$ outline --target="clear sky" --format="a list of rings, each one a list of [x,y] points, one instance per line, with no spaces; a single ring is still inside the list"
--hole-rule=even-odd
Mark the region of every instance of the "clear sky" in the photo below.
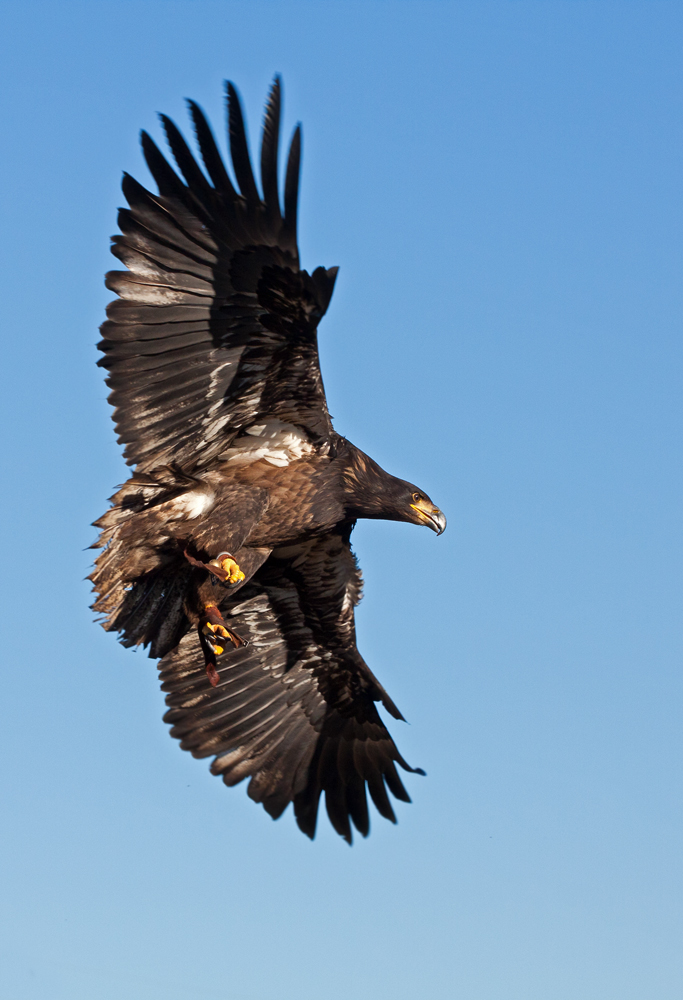
[[[673,2],[203,2],[13,2],[0,3],[1,219],[3,657],[0,994],[12,1000],[681,1000],[681,848],[681,137],[683,5]],[[285,133],[304,121],[300,244],[305,267],[341,265],[336,293],[320,332],[323,372],[336,427],[393,473],[419,483],[448,514],[443,538],[413,526],[367,522],[353,536],[367,584],[358,619],[360,648],[411,724],[390,723],[399,748],[429,775],[405,777],[414,804],[399,806],[396,828],[374,814],[371,836],[348,848],[323,817],[313,844],[298,831],[289,812],[276,824],[238,788],[228,790],[168,737],[153,661],[120,647],[92,621],[87,583],[93,522],[124,475],[94,344],[109,294],[102,284],[124,168],[147,183],[137,137],[164,110],[187,129],[183,97],[196,98],[222,135],[222,80],[233,78],[243,95],[253,140],[273,72],[285,79]]]

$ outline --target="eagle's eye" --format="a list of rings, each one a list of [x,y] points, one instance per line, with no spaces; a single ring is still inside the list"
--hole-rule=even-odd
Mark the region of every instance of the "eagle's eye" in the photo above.
[[[423,499],[424,499],[421,494],[416,492],[417,493],[413,493],[412,498],[414,502],[418,502]]]

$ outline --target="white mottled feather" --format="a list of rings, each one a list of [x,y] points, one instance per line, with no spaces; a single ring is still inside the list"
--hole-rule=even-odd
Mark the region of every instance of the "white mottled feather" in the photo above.
[[[235,440],[230,448],[221,456],[224,460],[240,465],[250,464],[262,460],[279,467],[284,467],[314,452],[314,448],[304,431],[289,423],[275,419],[259,424],[255,424],[247,428],[244,434]]]
[[[212,507],[215,499],[214,493],[205,489],[194,489],[168,502],[171,519],[194,519],[203,515]]]

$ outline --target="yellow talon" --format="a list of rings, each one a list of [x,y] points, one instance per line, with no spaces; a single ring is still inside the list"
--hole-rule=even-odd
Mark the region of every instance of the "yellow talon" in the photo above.
[[[201,648],[204,656],[206,673],[210,685],[214,688],[219,684],[220,678],[217,668],[217,657],[223,654],[229,641],[233,647],[238,648],[249,644],[240,635],[232,631],[226,626],[219,608],[214,602],[204,603],[204,610],[198,622],[198,631]]]
[[[205,635],[211,634],[215,635],[219,635],[223,638],[229,638],[229,631],[223,626],[219,624],[213,624],[207,621],[204,625],[202,630]]]
[[[226,582],[233,584],[243,581],[245,579],[245,575],[241,570],[237,562],[231,557],[227,557],[219,561],[219,565],[228,575],[228,579]]]
[[[246,579],[245,575],[241,570],[237,562],[227,553],[222,553],[216,558],[211,560],[208,565],[221,570],[227,574],[227,578],[222,582],[232,585],[239,583]]]

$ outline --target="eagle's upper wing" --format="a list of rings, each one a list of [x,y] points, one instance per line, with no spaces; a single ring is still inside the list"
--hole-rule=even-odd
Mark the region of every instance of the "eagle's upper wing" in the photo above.
[[[276,551],[239,594],[226,597],[220,607],[226,622],[250,642],[248,647],[228,652],[218,659],[219,684],[215,689],[209,685],[202,654],[194,634],[189,634],[159,665],[169,711],[165,718],[173,726],[171,733],[196,757],[216,756],[211,768],[230,786],[249,776],[248,793],[276,819],[292,800],[299,827],[310,836],[314,836],[320,794],[325,793],[327,812],[336,831],[351,842],[350,818],[363,836],[368,833],[369,823],[365,784],[380,814],[395,822],[386,787],[399,799],[410,802],[394,763],[411,770],[399,753],[374,704],[379,700],[395,718],[403,718],[357,652],[353,610],[360,597],[361,577],[347,537],[334,533],[299,545]]]
[[[184,180],[178,176],[146,133],[142,133],[143,152],[160,191],[155,196],[126,174],[122,188],[131,208],[120,210],[121,235],[114,238],[112,251],[129,270],[109,272],[106,285],[120,296],[109,306],[100,347],[105,354],[99,363],[108,368],[114,417],[127,461],[142,471],[174,462],[189,470],[204,467],[226,449],[239,430],[270,416],[303,427],[314,440],[324,439],[332,432],[319,368],[316,328],[330,301],[337,269],[316,269],[312,275],[299,269],[296,228],[301,137],[297,126],[289,151],[282,212],[278,190],[278,147],[281,85],[276,77],[266,108],[261,149],[261,196],[254,181],[238,94],[228,83],[228,114],[231,160],[240,193],[232,184],[202,110],[191,101],[189,107],[208,180],[173,122],[162,116],[167,139]]]

